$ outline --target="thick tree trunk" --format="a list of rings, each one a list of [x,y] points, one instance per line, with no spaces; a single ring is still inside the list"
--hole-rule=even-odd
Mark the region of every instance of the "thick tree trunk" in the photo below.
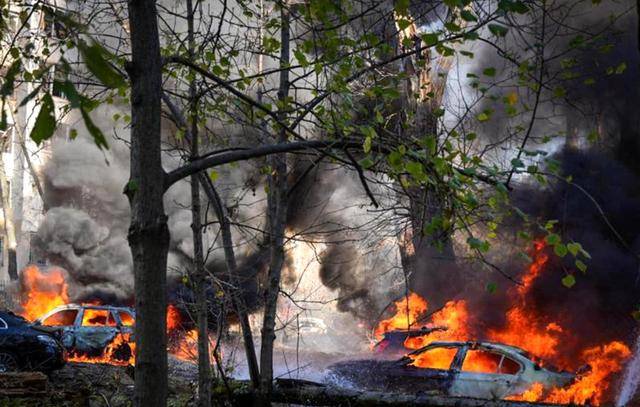
[[[166,271],[169,235],[163,201],[165,173],[162,168],[161,156],[161,63],[156,9],[154,0],[132,0],[128,2],[132,58],[128,68],[131,84],[131,108],[132,114],[130,180],[125,189],[131,208],[131,221],[128,239],[132,251],[135,281],[136,331],[136,358],[134,404],[139,407],[162,407],[166,406],[167,386],[166,317]]]
[[[270,157],[271,173],[269,179],[268,208],[270,261],[264,305],[260,362],[260,389],[264,398],[268,399],[271,389],[273,377],[273,347],[275,339],[275,328],[277,305],[280,290],[281,272],[284,261],[284,237],[287,208],[287,173],[286,154],[278,154]],[[280,122],[286,122],[286,102],[289,91],[289,83],[288,70],[290,55],[290,40],[289,11],[285,3],[281,7],[281,44],[280,65],[282,69],[279,80],[278,100],[282,103],[278,117]],[[281,128],[276,141],[282,143],[287,141],[287,132]]]
[[[10,280],[18,280],[17,259],[17,253],[16,255],[17,244],[16,231],[14,223],[14,215],[11,203],[10,190],[10,186],[5,169],[4,161],[1,152],[0,155],[0,190],[4,220],[5,244],[8,260],[7,269]],[[11,141],[4,140],[2,144]],[[1,144],[0,149],[4,147]]]
[[[455,256],[448,230],[437,230],[426,232],[426,228],[434,218],[445,216],[446,201],[432,185],[420,185],[409,188],[405,191],[410,210],[408,230],[402,230],[400,238],[400,251],[403,269],[409,280],[410,288],[422,294],[428,294],[430,302],[439,303],[457,294],[457,285],[447,284],[451,276],[452,266],[455,262]],[[441,107],[446,87],[446,78],[452,62],[451,58],[441,56],[435,64],[428,48],[424,53],[401,59],[401,70],[408,73],[404,86],[402,122],[408,126],[399,126],[400,134],[409,139],[418,139],[426,135],[438,137],[438,117],[433,113]],[[404,48],[406,40],[417,41],[419,29],[413,23],[402,29],[398,26],[398,47],[401,52]]]
[[[225,208],[219,195],[215,189],[211,181],[204,172],[199,173],[200,181],[206,194],[213,207],[220,224],[220,231],[222,239],[228,278],[233,287],[231,294],[232,305],[239,319],[242,333],[249,374],[253,388],[257,389],[259,386],[259,370],[247,307],[244,302],[237,273],[237,267],[231,232],[230,223]]]

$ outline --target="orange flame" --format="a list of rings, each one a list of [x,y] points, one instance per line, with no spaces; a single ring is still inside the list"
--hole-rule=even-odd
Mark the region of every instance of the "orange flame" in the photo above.
[[[52,269],[46,274],[40,271],[38,267],[34,265],[29,265],[22,271],[21,282],[22,290],[23,294],[21,304],[22,310],[21,315],[28,320],[32,321],[58,306],[69,303],[68,290],[63,270],[59,269]]]
[[[47,272],[41,271],[36,265],[31,265],[23,270],[21,282],[22,297],[20,314],[28,320],[34,320],[59,306],[69,303],[68,289],[63,269],[51,269]],[[183,330],[183,322],[179,309],[173,305],[169,305],[167,309],[167,331],[170,337],[169,351],[181,360],[194,361],[197,357],[197,333],[196,329],[188,330]],[[69,356],[69,361],[89,363],[103,363],[117,365],[127,365],[135,363],[135,343],[132,339],[130,334],[120,333],[107,345],[100,355],[89,355],[72,352]],[[84,309],[82,321],[82,326],[116,326],[116,322],[108,311],[96,309]],[[127,313],[119,313],[123,326],[131,327],[135,325],[135,319]],[[84,304],[101,305],[100,300]],[[214,338],[209,338],[212,343]]]
[[[117,334],[114,338],[103,351],[101,355],[95,356],[84,355],[79,353],[70,353],[68,360],[73,362],[92,363],[100,363],[124,366],[131,365],[135,365],[135,342],[131,341],[130,334]]]
[[[384,333],[394,330],[400,329],[407,330],[415,323],[418,318],[426,312],[428,306],[426,300],[414,293],[409,294],[395,303],[396,313],[393,317],[380,322],[374,332],[375,336],[380,339]]]
[[[491,327],[480,335],[491,340],[505,343],[525,349],[537,358],[543,358],[561,364],[568,365],[560,353],[559,345],[573,340],[570,332],[550,316],[540,314],[527,299],[536,279],[544,273],[549,257],[545,250],[545,240],[534,241],[534,246],[531,253],[532,261],[519,286],[508,292],[513,304],[506,314],[506,323],[499,327]],[[621,371],[624,361],[632,355],[628,346],[621,342],[615,341],[586,349],[581,353],[580,362],[590,365],[590,370],[585,374],[580,375],[572,385],[564,388],[556,388],[546,392],[542,383],[535,383],[521,395],[509,397],[509,399],[536,402],[588,404],[598,405],[605,401],[605,397],[611,386],[613,375]],[[442,309],[431,316],[431,321],[427,326],[431,328],[447,328],[435,330],[423,336],[406,338],[404,345],[407,349],[418,349],[436,341],[458,341],[477,340],[479,332],[471,332],[469,308],[464,300],[448,302]],[[425,316],[428,308],[426,300],[412,292],[407,298],[396,302],[396,315],[379,323],[375,330],[376,337],[381,338],[385,332],[400,329],[406,329]],[[435,348],[419,355],[411,355],[413,366],[448,369],[455,354],[455,349]],[[463,362],[463,370],[480,372],[495,371],[491,366],[497,362],[489,358],[483,357],[481,353],[473,353]]]

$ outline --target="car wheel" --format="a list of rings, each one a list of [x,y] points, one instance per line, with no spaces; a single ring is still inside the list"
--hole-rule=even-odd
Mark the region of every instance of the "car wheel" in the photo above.
[[[18,364],[16,359],[11,353],[5,352],[0,352],[0,373],[18,371]]]

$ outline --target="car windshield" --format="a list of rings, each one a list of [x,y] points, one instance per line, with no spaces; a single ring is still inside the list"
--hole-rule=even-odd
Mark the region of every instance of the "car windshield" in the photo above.
[[[422,350],[420,350],[410,353],[407,357],[412,360],[408,365],[424,368],[444,370],[449,370],[458,351],[459,347],[451,345],[449,346],[444,345],[442,346],[436,346]]]
[[[42,321],[42,325],[49,326],[73,326],[78,312],[78,310],[72,309],[58,311],[51,315]]]

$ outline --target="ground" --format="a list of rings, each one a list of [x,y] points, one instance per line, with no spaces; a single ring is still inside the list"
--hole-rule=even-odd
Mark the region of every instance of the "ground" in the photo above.
[[[0,407],[8,406],[28,406],[103,407],[130,406],[133,394],[133,371],[131,367],[83,363],[69,363],[63,368],[49,374],[49,382],[50,390],[46,396],[0,398]],[[169,406],[186,406],[190,405],[195,394],[194,379],[197,372],[195,365],[170,358],[169,365]]]

